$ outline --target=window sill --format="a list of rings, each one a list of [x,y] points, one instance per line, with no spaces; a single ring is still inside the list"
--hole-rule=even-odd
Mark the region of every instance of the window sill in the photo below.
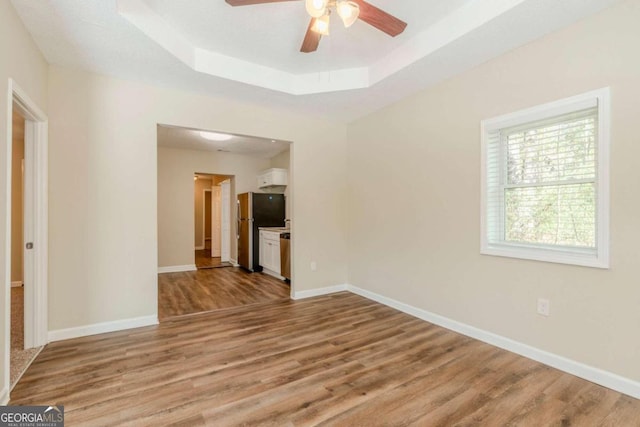
[[[544,249],[505,245],[489,245],[491,246],[482,247],[480,253],[484,255],[498,256],[521,259],[580,266],[604,269],[610,269],[608,256],[573,252],[562,251],[550,249]]]

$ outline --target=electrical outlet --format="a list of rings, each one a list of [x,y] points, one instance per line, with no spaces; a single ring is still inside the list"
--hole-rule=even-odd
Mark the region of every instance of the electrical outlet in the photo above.
[[[317,269],[317,265],[316,261],[311,261],[310,265],[311,271],[316,271]]]
[[[550,301],[547,299],[542,298],[538,298],[537,305],[537,313],[544,316],[549,316],[550,314]]]

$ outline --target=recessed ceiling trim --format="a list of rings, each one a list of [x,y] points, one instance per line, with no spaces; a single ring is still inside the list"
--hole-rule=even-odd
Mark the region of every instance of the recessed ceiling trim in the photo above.
[[[424,58],[492,20],[524,2],[526,0],[478,0],[462,6],[430,27],[422,31],[378,61],[370,67],[370,79],[372,85],[400,71],[410,65]]]
[[[195,52],[193,47],[184,36],[179,33],[157,15],[144,1],[138,0],[117,0],[117,12],[153,40],[179,59],[181,61],[193,69],[195,65]]]
[[[193,46],[186,38],[167,23],[161,16],[156,13],[142,0],[117,0],[117,12],[146,35],[195,71],[219,77],[294,95],[302,95],[364,88],[369,87],[368,68],[355,68],[314,73],[294,74],[251,62],[238,59]]]
[[[192,45],[187,38],[173,27],[142,0],[117,0],[118,13],[145,34],[192,69],[199,72],[247,84],[294,95],[304,95],[367,88],[402,70],[412,64],[424,58],[524,2],[526,0],[477,0],[463,5],[435,24],[408,40],[393,51],[368,67],[353,68],[312,73],[296,74],[221,54]]]
[[[295,95],[301,95],[357,89],[369,87],[369,68],[355,68],[324,72],[300,74],[293,74],[251,62],[234,58],[199,48],[195,48],[195,64],[192,68],[196,71],[248,84]]]

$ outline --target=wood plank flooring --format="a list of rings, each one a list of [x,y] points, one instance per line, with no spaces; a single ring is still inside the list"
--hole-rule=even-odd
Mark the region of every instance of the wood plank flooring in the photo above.
[[[229,267],[233,265],[228,262],[222,262],[220,257],[211,257],[211,249],[205,249],[203,250],[195,250],[195,262],[196,268],[201,269],[214,268]]]
[[[47,346],[14,389],[11,404],[63,404],[68,426],[98,425],[269,426],[508,426],[640,426],[640,401],[596,385],[519,356],[425,322],[356,295],[341,293],[299,301],[282,301],[246,306],[179,318],[150,327],[53,343]]]
[[[291,287],[282,281],[261,273],[250,273],[239,268],[224,268],[205,269],[192,272],[168,273],[158,274],[158,316],[161,321],[172,317],[201,312],[250,304],[289,299]]]

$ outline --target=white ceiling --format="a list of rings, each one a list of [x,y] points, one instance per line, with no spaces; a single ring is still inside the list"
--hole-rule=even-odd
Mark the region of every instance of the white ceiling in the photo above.
[[[216,141],[208,140],[200,136],[200,130],[164,125],[158,125],[157,129],[158,145],[164,147],[204,151],[216,151],[269,159],[285,151],[289,150],[290,146],[290,142],[240,135],[232,135],[232,138],[226,141]]]
[[[393,39],[360,21],[346,31],[334,22],[331,36],[322,38],[318,52],[307,54],[298,52],[308,21],[302,1],[233,7],[220,0],[11,0],[14,6],[45,56],[50,63],[163,86],[234,99],[303,114],[311,114],[347,122],[369,113],[609,6],[621,0],[369,0],[375,5],[408,22],[406,32]]]
[[[173,0],[144,0],[151,10],[195,46],[224,55],[292,73],[307,73],[367,66],[384,56],[418,33],[446,16],[470,0],[422,0],[418,1],[370,0],[378,7],[404,20],[413,19],[401,36],[392,38],[360,20],[347,30],[335,15],[331,16],[331,35],[322,39],[318,51],[308,54],[301,54],[299,50],[310,19],[305,10],[304,1],[289,1],[237,7],[232,7],[223,0],[191,0],[188,7],[184,7],[185,3]],[[121,5],[130,3],[126,0]]]

